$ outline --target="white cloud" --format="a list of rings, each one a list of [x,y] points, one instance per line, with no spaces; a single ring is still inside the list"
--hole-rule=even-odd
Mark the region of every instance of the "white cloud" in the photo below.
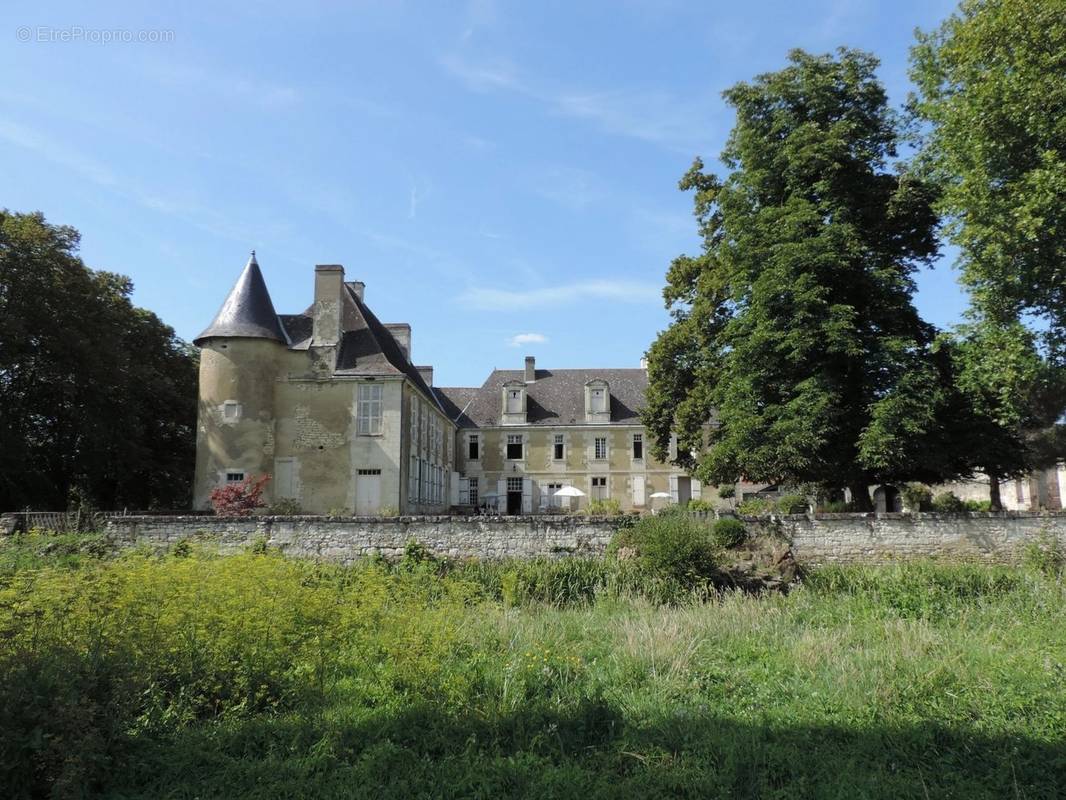
[[[641,304],[659,302],[661,294],[660,287],[652,284],[630,281],[589,280],[580,282],[530,290],[512,290],[489,288],[469,288],[460,294],[459,301],[468,308],[491,311],[512,311],[538,307],[567,305],[590,299],[605,299],[617,302]]]
[[[514,347],[519,347],[526,344],[540,344],[547,343],[548,338],[542,334],[538,333],[522,333],[511,337],[509,340],[509,346]]]

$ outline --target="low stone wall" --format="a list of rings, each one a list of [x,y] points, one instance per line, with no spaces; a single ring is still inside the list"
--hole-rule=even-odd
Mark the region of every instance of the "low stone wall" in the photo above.
[[[470,557],[489,559],[602,555],[614,532],[614,523],[610,519],[563,516],[490,517],[450,516],[388,517],[254,517],[244,518],[128,516],[109,519],[105,531],[117,547],[147,546],[159,550],[185,539],[218,545],[222,552],[237,552],[260,540],[288,554],[347,563],[368,555],[401,556],[407,543],[417,541],[435,555],[457,558]]]
[[[1062,547],[1066,547],[1066,513],[1010,511],[995,513],[976,512],[955,514],[928,513],[830,514],[785,517],[780,520],[781,531],[790,539],[796,560],[809,564],[838,563],[880,563],[919,558],[932,558],[955,561],[980,561],[1006,563],[1018,560],[1026,544],[1056,539]]]
[[[485,517],[451,516],[335,518],[325,517],[257,517],[233,519],[198,516],[128,516],[109,518],[105,530],[117,548],[144,546],[161,550],[186,539],[217,545],[222,552],[237,552],[260,540],[291,555],[346,563],[375,553],[397,558],[409,541],[417,541],[437,556],[501,559],[603,554],[617,524],[612,519],[561,516]],[[1018,559],[1025,544],[1052,538],[1066,548],[1066,513],[1005,512],[956,514],[825,514],[814,517],[798,515],[769,520],[745,520],[752,526],[778,533],[790,541],[796,559],[803,563],[881,563],[916,558],[1007,563]]]

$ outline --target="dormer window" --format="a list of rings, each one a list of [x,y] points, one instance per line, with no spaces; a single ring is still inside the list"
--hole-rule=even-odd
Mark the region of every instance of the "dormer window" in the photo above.
[[[506,409],[506,413],[511,414],[518,414],[522,412],[522,391],[518,389],[509,389],[507,392]]]
[[[521,381],[513,380],[506,383],[502,386],[501,402],[502,406],[502,425],[521,425],[526,424],[527,401],[526,384]]]
[[[593,423],[610,423],[610,390],[606,381],[599,379],[589,380],[585,385],[585,410],[586,422]]]
[[[602,413],[607,411],[607,397],[606,390],[602,388],[595,388],[591,390],[591,410],[595,413]]]

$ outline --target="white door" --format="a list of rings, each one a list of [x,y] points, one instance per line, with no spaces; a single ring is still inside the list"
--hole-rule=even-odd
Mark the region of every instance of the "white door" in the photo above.
[[[355,511],[356,515],[376,515],[380,512],[381,470],[361,469],[357,472]]]
[[[635,507],[643,507],[645,504],[645,477],[642,473],[632,476],[632,502]]]

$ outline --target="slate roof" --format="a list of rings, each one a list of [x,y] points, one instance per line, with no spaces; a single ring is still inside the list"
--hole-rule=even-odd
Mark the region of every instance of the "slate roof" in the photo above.
[[[247,263],[213,321],[193,342],[198,346],[212,337],[253,338],[265,338],[287,343],[286,336],[275,310],[253,250]]]
[[[527,400],[527,424],[547,426],[585,423],[584,387],[588,381],[599,379],[608,382],[611,399],[611,423],[633,424],[640,422],[639,414],[645,403],[645,392],[648,384],[647,373],[642,369],[591,369],[535,370],[535,382],[525,384]],[[488,427],[500,425],[502,406],[501,388],[508,381],[524,382],[524,370],[494,370],[480,388],[440,387],[434,388],[446,412],[461,427]]]
[[[341,322],[341,340],[334,374],[356,376],[369,375],[376,376],[403,375],[418,387],[426,397],[440,405],[439,397],[426,383],[416,368],[411,363],[391,333],[359,298],[351,283],[345,283],[342,293]],[[293,349],[302,350],[310,348],[313,326],[313,306],[301,314],[280,316]]]

